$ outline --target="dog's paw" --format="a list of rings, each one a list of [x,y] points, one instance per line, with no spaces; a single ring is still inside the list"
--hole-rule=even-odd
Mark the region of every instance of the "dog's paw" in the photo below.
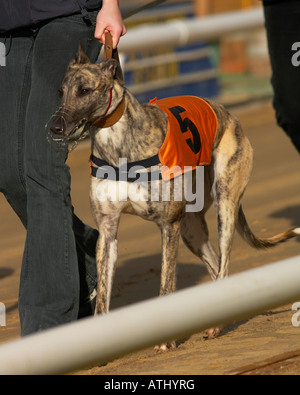
[[[176,343],[177,342],[173,341],[169,343],[164,343],[160,345],[158,345],[154,347],[154,351],[158,353],[163,353],[172,350],[176,348]]]
[[[222,330],[222,327],[217,327],[215,328],[211,328],[205,331],[204,338],[207,339],[213,339],[219,336]]]

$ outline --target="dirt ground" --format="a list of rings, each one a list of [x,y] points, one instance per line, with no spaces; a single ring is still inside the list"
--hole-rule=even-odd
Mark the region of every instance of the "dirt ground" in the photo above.
[[[73,373],[77,375],[194,375],[217,374],[300,374],[300,327],[294,327],[291,322],[294,313],[288,305],[225,327],[221,336],[213,340],[206,340],[202,332],[182,341],[176,350],[163,354],[155,354],[151,348],[120,358],[101,367],[96,367]],[[233,110],[240,118],[255,150],[255,165],[251,181],[244,197],[243,204],[249,223],[258,236],[272,235],[300,224],[300,163],[298,154],[284,133],[276,126],[274,114],[270,103],[258,103],[246,107]],[[123,216],[119,234],[119,261],[113,290],[112,309],[154,297],[158,294],[160,278],[160,234],[155,225],[130,216]],[[20,271],[25,232],[18,220],[1,195],[0,197],[0,302],[5,303],[7,314],[7,327],[0,327],[0,344],[19,337],[19,325],[17,304]],[[235,239],[230,268],[232,274],[271,263],[300,254],[300,238],[293,240],[272,250],[264,252],[253,250],[237,235]],[[85,142],[68,158],[72,173],[72,197],[77,214],[86,222],[93,225],[90,212],[88,195],[89,175],[89,143]],[[178,262],[178,288],[181,289],[209,281],[209,277],[203,264],[181,244]],[[217,244],[215,213],[212,209],[207,216],[213,245]]]

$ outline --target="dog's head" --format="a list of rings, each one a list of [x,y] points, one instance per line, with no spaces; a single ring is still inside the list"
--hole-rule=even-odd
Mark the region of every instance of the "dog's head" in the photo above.
[[[108,113],[113,111],[116,106],[120,96],[122,97],[123,91],[123,83],[119,76],[119,64],[113,59],[101,62],[97,64],[92,64],[80,44],[77,58],[71,61],[59,92],[62,101],[61,106],[56,113],[50,127],[51,131],[56,134],[65,137],[70,137],[86,123],[92,124],[99,119]],[[111,92],[115,93],[111,98]]]

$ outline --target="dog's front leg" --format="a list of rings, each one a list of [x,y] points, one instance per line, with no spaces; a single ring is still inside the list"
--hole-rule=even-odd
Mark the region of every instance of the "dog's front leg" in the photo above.
[[[174,292],[176,287],[176,275],[177,259],[179,243],[180,229],[180,220],[172,223],[167,223],[161,226],[162,240],[162,264],[161,281],[160,296],[166,295]],[[171,342],[162,344],[155,347],[156,352],[163,352],[167,351],[176,347],[176,341]]]
[[[180,230],[180,221],[172,223],[165,224],[161,230],[162,234],[162,264],[161,281],[160,296],[166,295],[174,292],[176,287],[176,267],[178,251]]]
[[[109,310],[113,281],[117,259],[117,234],[120,215],[102,215],[98,220],[99,232],[100,234],[97,245],[97,266],[98,280],[97,297],[95,314],[106,314]]]

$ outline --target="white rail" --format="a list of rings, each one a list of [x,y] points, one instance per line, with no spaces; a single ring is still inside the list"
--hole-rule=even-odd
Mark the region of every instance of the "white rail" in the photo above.
[[[202,41],[210,41],[218,38],[225,34],[248,30],[264,26],[264,20],[263,9],[260,7],[251,10],[231,12],[202,18],[179,20],[175,20],[161,24],[142,25],[139,27],[129,30],[126,36],[123,37],[120,43],[119,48],[121,52],[129,53],[134,51],[145,50],[165,46],[181,46]]]
[[[300,256],[236,275],[227,279],[184,290],[169,296],[158,298],[114,311],[106,316],[91,318],[29,337],[0,347],[0,374],[22,375],[37,374],[59,374],[96,364],[103,363],[128,353],[170,340],[184,337],[203,330],[223,324],[250,317],[267,310],[300,300]]]
[[[257,8],[249,11],[239,11],[209,16],[204,18],[188,19],[179,19],[168,22],[157,24],[140,25],[139,27],[129,30],[126,36],[122,38],[119,48],[123,55],[141,51],[144,54],[149,50],[155,53],[156,50],[163,49],[173,48],[177,47],[205,41],[205,42],[218,39],[226,34],[248,30],[264,26],[264,17],[262,8]],[[191,84],[214,79],[218,77],[218,71],[214,68],[212,69],[172,76],[168,77],[167,68],[165,78],[160,77],[153,81],[146,81],[127,86],[131,90],[133,94],[145,94],[165,88],[180,86],[187,84]],[[205,55],[209,57],[209,48],[204,48],[199,51],[195,50],[183,52],[166,53],[165,55],[154,55],[125,64],[123,66],[125,72],[139,70],[142,74],[144,70],[151,70],[151,67],[160,67],[172,62],[176,63],[194,61],[196,55],[199,60]]]

